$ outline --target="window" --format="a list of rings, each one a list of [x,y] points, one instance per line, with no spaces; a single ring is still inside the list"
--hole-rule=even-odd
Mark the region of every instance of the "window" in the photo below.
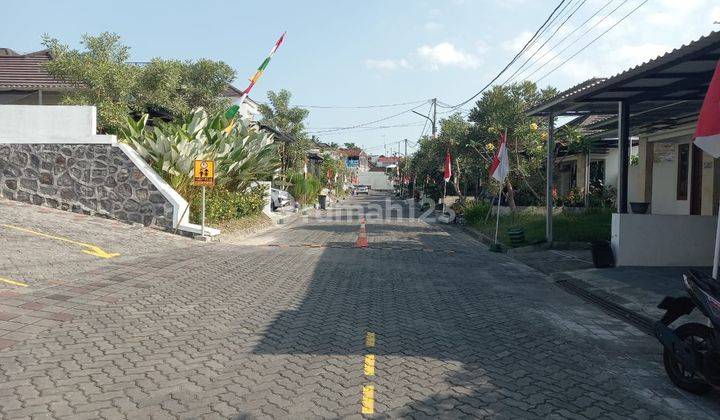
[[[689,164],[690,144],[680,144],[678,147],[677,181],[677,200],[688,200],[689,169]]]
[[[590,168],[590,187],[599,187],[604,184],[605,174],[605,163],[604,159],[599,161],[591,161]]]

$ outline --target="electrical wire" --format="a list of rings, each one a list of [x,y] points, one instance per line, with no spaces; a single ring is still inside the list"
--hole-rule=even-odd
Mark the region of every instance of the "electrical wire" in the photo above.
[[[598,20],[597,22],[567,45],[551,59],[547,62],[543,64],[525,77],[526,80],[529,79],[542,69],[549,65],[557,59],[562,56],[562,54],[596,28],[611,16],[617,11],[629,2],[631,0],[624,0],[608,13]]]
[[[547,50],[539,57],[535,61],[535,63],[528,67],[525,72],[531,71],[535,64],[540,64],[541,68],[547,64],[543,64],[541,60],[551,52],[555,51],[555,49],[582,28],[589,22],[614,2],[614,0],[611,0],[606,3],[599,9],[559,41]],[[536,73],[537,69],[528,76],[522,76],[522,75],[514,80],[525,80],[529,79],[532,75]],[[555,56],[562,54],[569,46],[562,51]],[[571,45],[578,41],[576,39]],[[582,34],[578,39],[582,38]],[[553,61],[552,59],[548,61]]]
[[[536,38],[541,31],[548,23],[565,2],[567,0],[562,0],[555,8],[545,21],[526,44],[523,47],[503,69],[489,82],[479,91],[466,100],[456,105],[452,106],[453,109],[461,107],[478,97],[481,94],[504,74],[518,59],[525,51],[528,47]]]
[[[564,61],[550,71],[545,74],[534,82],[537,83],[543,80],[562,66],[578,55],[606,34],[611,30],[616,27],[639,9],[650,0],[644,0],[634,8],[606,30],[600,34],[587,44],[573,54]]]
[[[407,123],[391,125],[386,125],[366,127],[360,127],[353,129],[342,130],[343,132],[352,131],[372,131],[376,130],[393,128],[410,127],[419,127],[424,123],[416,122],[411,123]],[[312,134],[326,133],[328,132],[333,133],[335,129],[334,127],[324,128],[325,129],[318,128],[311,130],[307,130],[307,133]]]
[[[511,79],[524,69],[528,62],[537,54],[541,51],[543,47],[548,44],[559,31],[578,11],[588,0],[582,0],[567,16],[555,29],[551,35],[536,49],[534,53],[527,57],[527,59],[516,69],[514,73],[507,78],[500,86],[505,86]]]
[[[386,117],[372,121],[364,123],[357,124],[352,126],[342,127],[337,127],[330,129],[317,131],[313,134],[318,134],[329,133],[338,131],[342,131],[349,130],[357,128],[364,127],[375,124],[379,122],[385,121],[413,111],[428,103],[428,101],[424,101],[424,103],[409,109]]]
[[[318,109],[364,109],[387,108],[401,106],[412,105],[421,103],[425,103],[429,100],[427,99],[422,100],[406,102],[390,104],[373,105],[359,106],[331,106],[309,105],[296,105],[301,108]]]

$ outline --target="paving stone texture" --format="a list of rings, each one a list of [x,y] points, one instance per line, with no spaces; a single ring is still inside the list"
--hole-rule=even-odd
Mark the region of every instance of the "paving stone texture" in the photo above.
[[[132,418],[481,418],[719,418],[717,394],[697,398],[675,388],[663,374],[659,345],[641,332],[557,288],[545,275],[504,255],[493,254],[463,233],[408,217],[388,219],[367,209],[389,207],[382,195],[347,200],[340,208],[319,212],[249,240],[247,245],[200,243],[153,230],[65,212],[0,200],[0,225],[9,224],[95,244],[122,255],[107,261],[81,252],[76,245],[1,227],[0,277],[26,282],[27,288],[0,283],[0,411],[1,418]],[[374,414],[360,414],[364,386],[374,385]],[[375,354],[374,376],[364,374],[364,357]],[[368,248],[355,247],[363,220],[368,239]],[[365,346],[366,332],[376,333],[375,346]]]
[[[119,148],[109,145],[69,144],[65,145],[37,144],[0,144],[0,195],[13,200],[67,210],[79,213],[99,215],[115,219],[168,228],[172,226],[173,207],[157,189]]]

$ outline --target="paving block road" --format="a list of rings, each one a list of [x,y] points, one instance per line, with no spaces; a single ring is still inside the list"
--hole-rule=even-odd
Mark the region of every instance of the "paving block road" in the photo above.
[[[406,204],[377,193],[350,199],[327,211],[316,211],[289,224],[257,234],[241,244],[204,243],[149,229],[0,199],[0,418],[122,419],[391,418],[612,418],[712,419],[720,417],[718,394],[698,398],[674,388],[662,370],[660,347],[653,338],[556,287],[544,274],[507,256],[493,253],[458,230],[421,219]]]

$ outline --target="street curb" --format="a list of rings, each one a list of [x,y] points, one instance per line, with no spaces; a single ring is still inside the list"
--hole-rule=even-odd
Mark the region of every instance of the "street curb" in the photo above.
[[[615,302],[620,300],[618,296],[602,290],[603,296],[591,290],[583,285],[583,282],[565,273],[555,273],[548,276],[555,285],[569,293],[575,295],[601,309],[608,314],[637,328],[641,331],[654,337],[653,328],[656,321],[640,313],[629,309]]]

